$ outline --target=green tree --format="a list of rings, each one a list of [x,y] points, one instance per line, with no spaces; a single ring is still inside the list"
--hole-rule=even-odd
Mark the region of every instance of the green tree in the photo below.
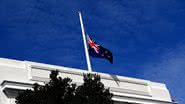
[[[82,85],[78,86],[75,85],[77,84],[73,84],[71,79],[69,78],[64,78],[58,77],[58,71],[52,71],[50,75],[50,81],[46,84],[43,86],[36,84],[33,85],[33,90],[27,90],[22,93],[19,94],[16,98],[16,104],[113,104],[113,102],[111,99],[113,95],[109,92],[109,89],[106,89],[101,81],[101,79],[99,75],[95,74],[84,74],[84,82]]]
[[[102,84],[101,79],[99,75],[95,74],[84,74],[84,83],[76,89],[76,96],[78,100],[77,104],[113,104],[113,102],[112,98],[113,94],[111,93],[110,92],[108,88],[107,89],[105,88],[103,82]]]
[[[43,86],[36,84],[34,84],[33,89],[34,90],[27,90],[22,93],[20,93],[16,99],[16,104],[72,104],[71,98],[72,99],[73,99],[75,94],[76,85],[74,84],[72,84],[72,80],[70,78],[66,78],[62,79],[61,77],[57,77],[58,75],[58,71],[52,71],[50,75],[50,81],[46,84]]]

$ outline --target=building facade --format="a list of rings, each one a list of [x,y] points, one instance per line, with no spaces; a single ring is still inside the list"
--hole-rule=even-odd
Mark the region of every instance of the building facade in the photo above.
[[[68,77],[72,79],[77,85],[82,83],[83,81],[83,73],[90,73],[87,71],[78,69],[59,66],[45,64],[27,61],[21,61],[2,58],[0,58],[0,104],[15,104],[15,98],[17,95],[19,90],[20,91],[28,89],[31,89],[33,84],[36,82],[42,85],[49,80],[49,75],[52,70],[57,70],[59,71],[59,75],[63,77]],[[120,76],[101,73],[97,73],[101,76],[101,81],[103,82],[106,87],[110,88],[110,91],[114,94],[113,99],[115,103],[116,104],[124,104],[129,102],[131,104],[177,104],[173,102],[172,101],[169,91],[168,90],[165,85],[165,84],[153,82],[146,80],[131,78]],[[97,72],[92,72],[95,73]]]

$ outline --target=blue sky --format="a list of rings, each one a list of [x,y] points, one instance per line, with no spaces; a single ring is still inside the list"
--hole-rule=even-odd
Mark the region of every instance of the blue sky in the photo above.
[[[185,0],[17,0],[0,0],[0,57],[22,60],[26,60],[44,63],[64,66],[84,69],[87,69],[79,19],[78,15],[78,11],[82,11],[84,23],[86,31],[96,42],[109,49],[113,53],[114,59],[114,64],[110,64],[107,60],[103,59],[91,58],[92,66],[94,71],[115,74],[125,76],[138,78],[165,83],[170,91],[173,98],[177,100],[181,104],[185,104],[185,86],[185,18]]]

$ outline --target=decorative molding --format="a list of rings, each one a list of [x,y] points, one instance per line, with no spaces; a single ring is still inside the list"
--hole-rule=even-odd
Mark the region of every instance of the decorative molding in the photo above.
[[[125,82],[137,84],[141,85],[148,86],[149,81],[139,79],[131,78],[127,78],[120,76],[104,74],[103,73],[91,72],[83,70],[76,70],[71,68],[62,67],[60,68],[56,68],[46,67],[35,65],[30,65],[30,68],[33,69],[33,68],[43,70],[48,70],[50,71],[54,70],[58,70],[60,72],[70,74],[79,75],[81,76],[85,73],[89,73],[102,75],[101,76],[102,79],[112,80],[116,80],[110,76],[114,76],[118,78],[117,79],[116,81],[123,82]],[[68,70],[66,70],[67,68]],[[70,70],[68,69],[72,69]],[[138,81],[135,81],[136,80]]]
[[[111,91],[116,92],[132,94],[134,94],[138,95],[151,97],[150,87],[144,82],[139,82],[123,79],[125,78],[121,78],[118,76],[116,81],[118,81],[120,83],[124,84],[124,83],[128,85],[129,86],[138,87],[143,89],[133,90],[137,88],[135,88],[132,90],[131,88],[127,88],[119,87],[119,84],[118,87],[108,86],[107,87],[109,87]],[[88,73],[90,72],[83,71],[79,70],[81,71],[72,70],[74,69],[68,70],[64,68],[66,67],[60,67],[62,68],[58,69],[47,67],[40,66],[34,65],[30,65],[31,73],[30,72],[32,80],[33,81],[38,81],[45,82],[49,81],[49,78],[46,78],[46,76],[42,77],[42,75],[36,76],[38,75],[34,75],[38,73],[39,73],[39,69],[40,71],[40,73],[47,73],[43,71],[48,71],[48,75],[49,73],[49,71],[54,70],[58,70],[60,73],[67,74],[82,76],[83,76],[83,73]],[[107,80],[112,81],[114,82],[115,80],[108,75],[100,73],[94,73],[97,74],[101,75],[102,80],[106,80],[107,82]],[[78,81],[77,83],[79,83]],[[106,86],[106,84],[104,85]]]

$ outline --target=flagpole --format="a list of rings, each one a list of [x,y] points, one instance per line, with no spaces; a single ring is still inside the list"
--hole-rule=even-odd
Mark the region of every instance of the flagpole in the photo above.
[[[92,72],[92,70],[90,60],[88,51],[86,38],[84,29],[84,25],[83,24],[81,12],[79,12],[79,15],[81,27],[83,40],[85,51],[86,59],[89,73],[90,72]]]

